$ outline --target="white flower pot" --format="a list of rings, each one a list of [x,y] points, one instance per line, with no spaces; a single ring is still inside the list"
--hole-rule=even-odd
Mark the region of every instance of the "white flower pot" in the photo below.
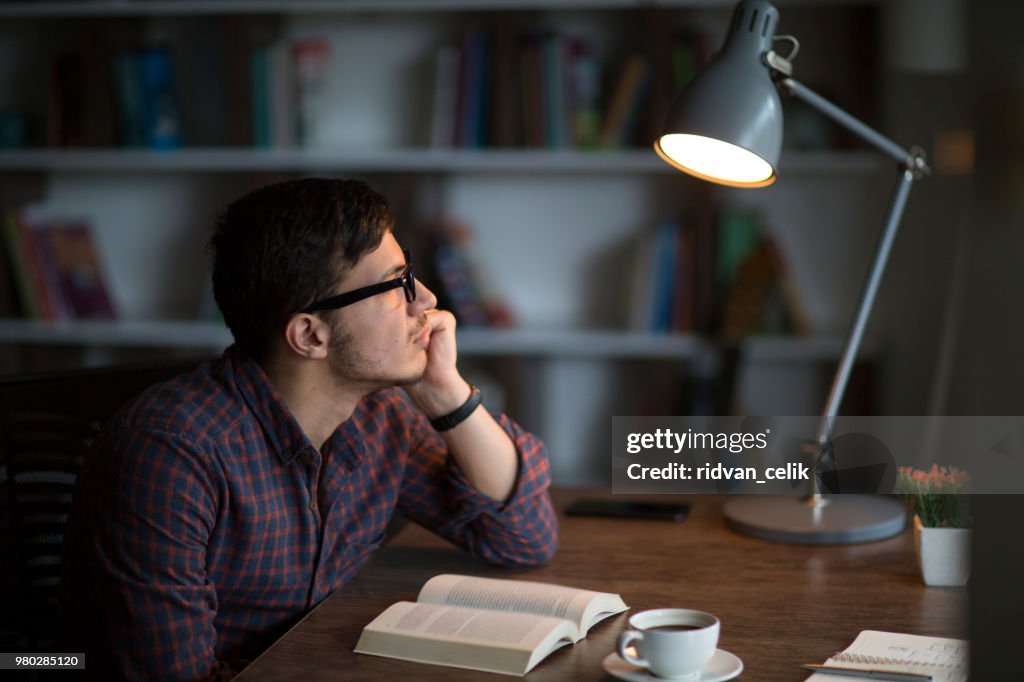
[[[923,526],[918,516],[914,516],[915,548],[921,573],[925,584],[931,586],[962,586],[966,584],[970,575],[970,529],[960,528],[929,528]]]

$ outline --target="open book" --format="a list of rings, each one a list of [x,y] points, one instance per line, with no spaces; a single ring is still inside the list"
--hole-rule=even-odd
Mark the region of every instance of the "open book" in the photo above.
[[[828,659],[825,665],[868,670],[931,675],[933,682],[966,682],[968,675],[968,643],[964,640],[865,630],[861,632],[851,645]],[[815,673],[805,682],[836,682],[838,678],[834,675]],[[858,679],[871,680],[866,677],[844,677],[840,679],[851,682]]]
[[[520,580],[506,580],[444,574],[431,578],[422,588],[416,602],[399,602],[389,607],[365,627],[355,648],[355,652],[434,664],[522,676],[557,648],[583,639],[594,624],[628,608],[619,595]]]

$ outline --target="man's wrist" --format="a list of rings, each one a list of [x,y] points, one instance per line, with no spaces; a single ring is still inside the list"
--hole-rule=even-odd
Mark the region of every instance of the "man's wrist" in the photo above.
[[[428,388],[424,386],[418,386],[414,399],[421,410],[429,419],[434,419],[450,413],[462,405],[470,398],[472,391],[471,385],[459,376],[459,380],[448,387],[436,387]]]
[[[447,431],[453,429],[464,421],[479,407],[482,402],[482,394],[476,386],[470,385],[470,395],[461,405],[454,410],[442,416],[430,420],[431,425],[436,431],[441,432]]]

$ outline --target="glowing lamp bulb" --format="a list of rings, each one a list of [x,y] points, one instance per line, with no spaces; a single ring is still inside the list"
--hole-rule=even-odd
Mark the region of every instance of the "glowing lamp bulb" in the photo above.
[[[719,140],[698,135],[673,133],[662,136],[655,144],[655,150],[663,160],[680,170],[705,180],[721,184],[739,187],[762,187],[772,184],[776,177],[774,169],[765,159],[741,147]]]

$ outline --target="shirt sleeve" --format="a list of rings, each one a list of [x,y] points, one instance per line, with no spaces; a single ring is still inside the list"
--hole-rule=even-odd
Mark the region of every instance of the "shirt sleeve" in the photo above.
[[[208,679],[222,668],[214,656],[216,637],[214,625],[217,603],[214,587],[206,578],[206,542],[214,526],[216,494],[196,449],[179,435],[157,429],[125,428],[102,438],[80,473],[68,532],[64,595],[70,607],[72,631],[85,646],[90,669],[109,679],[180,680]]]
[[[401,513],[475,555],[495,564],[510,566],[539,565],[549,561],[557,549],[558,527],[549,494],[550,474],[546,448],[541,440],[524,430],[506,415],[495,415],[496,419],[514,444],[519,461],[515,488],[507,501],[499,501],[481,493],[469,482],[448,452],[446,442],[430,425],[426,417],[405,399],[400,401],[402,416],[409,428],[410,446],[398,506]]]

